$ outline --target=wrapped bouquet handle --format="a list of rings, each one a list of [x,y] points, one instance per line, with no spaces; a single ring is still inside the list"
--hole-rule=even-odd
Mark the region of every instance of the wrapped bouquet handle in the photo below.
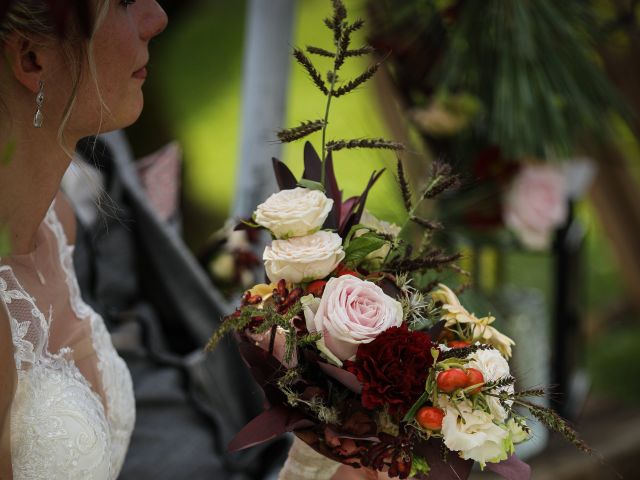
[[[296,437],[289,452],[289,455],[278,477],[279,480],[330,480],[338,470],[341,464],[318,453],[303,441]]]

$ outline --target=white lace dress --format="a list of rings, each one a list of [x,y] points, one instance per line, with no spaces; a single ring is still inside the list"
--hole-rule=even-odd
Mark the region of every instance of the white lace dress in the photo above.
[[[11,428],[3,435],[9,439],[13,479],[109,480],[117,477],[124,461],[135,419],[135,408],[131,378],[125,363],[116,353],[102,318],[82,301],[72,263],[73,247],[69,245],[54,202],[38,232],[36,251],[29,254],[0,258],[0,311],[0,322],[7,318],[11,327],[0,332],[11,332],[15,364],[14,387],[11,392],[9,421],[0,414],[0,428]],[[12,361],[10,365],[0,364],[0,369],[13,368]],[[0,397],[9,395],[5,388]]]

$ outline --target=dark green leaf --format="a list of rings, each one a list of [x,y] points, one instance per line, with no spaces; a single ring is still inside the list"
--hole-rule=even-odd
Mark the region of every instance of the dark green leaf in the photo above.
[[[357,263],[361,261],[369,254],[385,245],[388,241],[385,239],[372,232],[369,232],[365,234],[350,241],[350,242],[346,248],[345,262],[350,263]]]

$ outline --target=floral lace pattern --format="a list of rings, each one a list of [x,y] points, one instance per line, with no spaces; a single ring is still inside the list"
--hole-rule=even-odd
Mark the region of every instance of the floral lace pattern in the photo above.
[[[54,209],[55,201],[47,214],[44,224],[56,237],[61,266],[65,279],[73,312],[77,318],[71,321],[88,322],[91,327],[91,340],[96,356],[105,398],[104,402],[75,365],[70,348],[64,348],[54,355],[47,351],[50,324],[36,305],[35,300],[23,289],[10,266],[0,265],[0,299],[8,306],[18,379],[11,415],[11,448],[14,479],[79,479],[115,480],[122,466],[135,420],[135,407],[131,378],[125,363],[116,353],[102,318],[82,301],[72,262],[73,249],[66,244],[66,237]]]

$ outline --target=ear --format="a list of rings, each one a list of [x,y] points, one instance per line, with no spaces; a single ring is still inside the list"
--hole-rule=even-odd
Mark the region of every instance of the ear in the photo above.
[[[42,46],[35,43],[31,40],[13,31],[6,40],[4,46],[4,53],[10,68],[18,82],[33,93],[37,93],[39,86],[39,82],[42,78],[43,69],[42,62],[44,54],[44,50]]]

